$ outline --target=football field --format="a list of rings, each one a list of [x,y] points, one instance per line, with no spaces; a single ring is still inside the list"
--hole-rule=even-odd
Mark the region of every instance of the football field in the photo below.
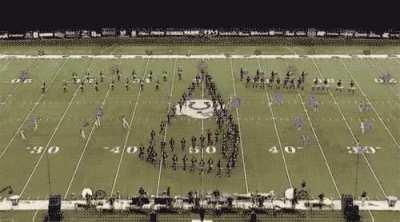
[[[108,196],[119,195],[125,198],[134,195],[141,186],[151,195],[161,194],[169,186],[173,195],[185,194],[190,191],[209,192],[217,189],[224,193],[274,192],[281,198],[285,189],[291,187],[299,187],[304,180],[311,197],[315,198],[322,193],[330,199],[340,199],[340,195],[348,193],[360,196],[364,190],[370,199],[383,200],[389,195],[400,196],[400,84],[383,84],[374,80],[380,75],[389,73],[393,79],[400,81],[400,60],[396,58],[382,59],[309,59],[205,59],[204,61],[226,103],[235,98],[240,98],[240,106],[229,109],[239,127],[240,139],[238,160],[230,175],[217,175],[216,170],[202,174],[183,170],[181,160],[185,154],[191,159],[194,155],[197,159],[213,159],[215,164],[222,157],[221,147],[217,144],[201,149],[192,146],[182,150],[179,142],[183,136],[189,142],[192,136],[198,137],[216,128],[215,118],[196,118],[186,115],[179,115],[172,120],[163,133],[158,133],[169,109],[176,104],[199,72],[200,59],[152,59],[146,58],[124,59],[0,59],[0,168],[1,188],[9,186],[23,199],[47,199],[49,194],[61,194],[64,199],[80,198],[82,189],[103,190]],[[305,71],[306,79],[304,90],[253,87],[240,78],[241,67],[253,77],[258,70],[268,76],[273,70],[283,79],[289,70],[295,78]],[[154,129],[159,140],[174,138],[176,146],[165,164],[152,164],[138,157],[140,145],[148,145],[150,133]],[[312,90],[313,78],[327,79],[330,85],[330,91]],[[89,72],[91,81],[86,83],[83,91],[71,81],[74,71],[83,81]],[[153,81],[145,81],[143,90],[131,79],[134,70],[138,78],[146,79],[151,71]],[[211,99],[201,86],[193,95],[193,100]],[[96,111],[101,107],[103,113],[100,127],[95,124]],[[378,218],[382,213],[362,213],[366,221]],[[174,152],[178,158],[178,169],[174,170],[170,160]],[[339,92],[335,89],[337,80],[342,80],[345,89]],[[99,83],[96,92],[93,82],[100,79],[100,72],[104,73],[104,81]],[[351,79],[355,84],[355,93],[346,92]],[[22,71],[27,73],[27,81],[19,80]],[[311,100],[319,103],[317,110],[310,106]],[[399,214],[390,217],[381,221],[395,221]],[[364,133],[361,129],[361,122],[369,125]],[[115,74],[117,68],[122,76],[119,82]],[[42,83],[46,81],[46,93],[41,92]],[[123,127],[122,117],[128,121],[129,127]],[[156,80],[160,81],[159,90],[155,90]],[[178,69],[182,69],[182,79],[178,78]],[[358,145],[364,147],[362,152],[357,149]],[[128,90],[125,79],[129,79]],[[109,87],[114,80],[114,88]],[[163,80],[163,71],[167,77]],[[66,81],[66,92],[63,87]]]

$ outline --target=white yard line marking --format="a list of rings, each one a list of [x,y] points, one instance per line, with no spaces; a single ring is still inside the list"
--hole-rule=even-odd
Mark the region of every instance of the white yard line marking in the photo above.
[[[0,72],[3,72],[10,63],[10,60],[8,60],[2,67],[0,70]],[[8,83],[10,82],[7,80],[1,82]]]
[[[273,122],[274,128],[275,133],[278,140],[278,144],[280,149],[280,151],[284,164],[286,174],[290,187],[294,187],[293,186],[286,159],[282,145],[281,139],[278,128],[277,127],[276,119],[274,112],[272,108],[272,104],[269,92],[265,89],[266,96],[269,109],[270,113],[271,113]]]
[[[399,65],[400,65],[400,62],[397,60],[393,60]],[[400,94],[397,94],[395,93],[398,98],[400,98]],[[398,85],[397,83],[396,86]],[[398,87],[397,86],[397,88],[398,88]],[[394,91],[394,90],[393,89],[393,91]]]
[[[77,87],[72,97],[62,115],[56,126],[53,131],[48,142],[47,143],[44,149],[36,163],[30,175],[24,185],[19,195],[22,196],[26,189],[29,184],[32,177],[35,173],[42,159],[47,152],[48,148],[53,140],[53,139],[62,123],[66,115],[70,108],[73,103],[73,101],[78,93],[79,89],[78,87]]]
[[[110,52],[110,54],[115,55],[115,51],[118,49],[118,45],[117,44],[112,44],[110,47],[110,48],[114,47]]]
[[[349,123],[344,114],[340,105],[337,101],[335,97],[330,90],[329,93],[335,104],[336,105],[343,120],[355,143],[355,144],[359,144],[359,141],[355,135]],[[367,164],[368,167],[371,173],[375,179],[380,189],[386,198],[387,195],[380,181],[372,167],[368,159],[364,153],[362,153],[362,155]],[[322,72],[321,71],[319,67],[315,62],[313,59],[312,61],[320,77],[323,78]]]
[[[38,212],[38,210],[36,210],[34,214],[32,219],[33,221],[34,222]],[[94,129],[92,129],[88,138],[89,141],[93,130]],[[87,69],[88,71],[90,68],[91,64],[92,65],[91,63]],[[109,91],[108,90],[106,97],[108,97],[108,95]],[[78,89],[77,87],[77,90],[74,92],[76,93]],[[104,103],[105,99],[102,104],[104,105]],[[72,104],[76,104],[78,103],[74,103]],[[65,200],[65,197],[64,198]]]
[[[206,80],[202,79],[201,86],[201,98],[203,101],[204,97],[204,81]],[[203,136],[204,130],[204,119],[201,119],[201,133]],[[204,150],[202,146],[201,151],[201,158],[204,159]]]
[[[310,126],[312,130],[314,136],[316,140],[321,154],[324,160],[325,165],[327,169],[332,182],[335,188],[335,190],[339,198],[341,197],[341,194],[338,188],[336,181],[334,177],[330,166],[323,148],[318,137],[315,129],[311,119],[309,113],[307,109],[300,93],[298,91],[297,93],[298,97],[300,98],[300,102],[304,111],[306,115]],[[297,105],[297,100],[295,102]]]
[[[1,100],[0,107],[1,108],[7,104],[8,100],[11,99],[12,95],[13,97],[14,90],[15,92],[20,84],[16,84],[10,91],[7,96],[4,97],[6,97],[2,102]],[[1,112],[1,109],[0,110]]]
[[[169,97],[168,108],[167,113],[170,109],[171,103],[172,94],[173,96],[174,85],[176,70],[176,60],[175,58],[173,69],[173,76],[170,91]],[[157,182],[156,195],[157,196],[159,195],[159,191],[161,178],[162,172],[162,167],[163,163],[161,158],[160,164],[158,178]],[[168,128],[168,124],[166,124],[163,141],[165,142],[166,140],[167,132]]]
[[[3,72],[8,66],[11,62],[11,60],[8,60],[4,66],[3,64],[3,66],[0,70],[0,72]]]
[[[201,85],[202,83],[201,88],[201,99],[204,99],[204,80],[202,80]],[[201,134],[205,133],[204,132],[204,119],[201,119]],[[202,150],[202,159],[203,157],[203,148]]]
[[[245,183],[246,193],[249,193],[249,190],[247,176],[246,168],[245,159],[243,148],[243,138],[241,132],[240,121],[240,117],[238,108],[235,108],[238,125],[239,134],[240,138],[240,143],[242,162],[244,175]],[[234,95],[236,98],[237,94],[235,79],[234,75],[232,59],[230,59],[230,65],[232,80]]]
[[[2,102],[1,100],[0,107],[1,108],[7,104],[8,100],[12,98],[14,91],[18,90],[16,89],[22,84],[15,84],[13,88],[10,91],[6,97]],[[0,69],[0,72],[3,72],[10,62],[10,60],[8,60],[6,64]],[[35,64],[35,67],[39,66],[37,65],[39,64]],[[29,66],[28,70],[30,68]]]
[[[79,168],[81,162],[86,151],[88,145],[91,140],[93,134],[96,128],[96,126],[95,121],[92,125],[91,129],[87,138],[84,146],[80,156],[76,165],[72,176],[68,184],[67,190],[66,191],[64,195],[64,199],[66,199],[69,191],[75,178],[77,172]],[[108,89],[106,94],[102,102],[101,107],[104,107],[105,104],[107,99],[109,96],[111,89],[110,85],[109,87],[108,85]]]
[[[35,222],[36,217],[39,211],[40,210],[36,210],[32,218],[32,222]]]
[[[376,63],[370,61],[370,59],[366,59],[367,63],[372,67],[373,67],[379,72],[384,72],[381,70],[380,69]],[[393,93],[395,98],[397,98],[397,100],[400,100],[400,97],[392,87],[393,86],[388,86],[389,90]],[[394,105],[392,101],[387,104],[391,106],[393,106]],[[399,105],[400,104],[396,103],[396,107],[399,107]],[[380,101],[383,103],[387,103],[387,101]],[[389,118],[387,118],[387,121],[390,122]],[[400,63],[396,60],[395,59],[396,63]]]
[[[20,131],[23,127],[25,123],[31,115],[35,110],[42,100],[45,94],[41,94],[39,98],[34,104],[34,105],[31,110],[27,113],[19,127],[17,129],[13,136],[11,138],[7,145],[5,147],[0,154],[0,160],[2,159],[5,154],[8,150],[10,146],[13,142]],[[51,86],[54,82],[57,77],[59,72],[61,71],[67,61],[66,59],[64,62],[57,70],[54,74],[54,76],[52,80],[50,81],[49,86]]]
[[[22,195],[29,184],[31,179],[39,165],[42,159],[46,153],[50,144],[52,141],[62,123],[71,106],[74,104],[74,100],[79,91],[79,87],[76,87],[76,88],[72,97],[63,113],[61,118],[58,122],[55,128],[52,133],[50,138],[43,151],[35,165],[29,177],[19,195],[22,196]],[[93,63],[92,63],[88,66],[87,71],[88,71]],[[63,66],[65,63],[64,61],[64,63]]]
[[[277,126],[276,119],[274,112],[272,108],[272,103],[270,97],[270,95],[266,88],[266,87],[264,88],[268,106],[268,108],[271,114],[273,122],[274,127],[274,131],[277,138],[280,151],[284,165],[286,176],[288,180],[290,187],[294,187],[293,186],[287,163],[283,148],[282,149],[282,144],[280,135]],[[260,61],[258,59],[257,61],[259,69],[263,69],[261,67]]]
[[[205,79],[202,79],[201,86],[201,99],[204,99],[204,83]],[[200,192],[204,192],[204,177],[203,173],[201,173],[201,187],[203,190]],[[201,119],[201,135],[203,135],[204,131],[204,119]],[[204,149],[205,148],[201,147],[201,158],[204,162],[205,161],[204,158]],[[205,75],[202,76],[205,77]]]
[[[363,96],[370,105],[376,115],[381,122],[384,127],[386,131],[392,139],[393,141],[396,145],[399,150],[400,148],[399,142],[395,139],[395,138],[390,130],[386,124],[383,120],[381,116],[377,111],[375,107],[371,102],[370,100],[356,80],[353,75],[350,71],[345,63],[341,60],[340,60],[346,71],[350,76],[351,77]]]
[[[297,55],[296,51],[295,50],[291,48],[286,46],[287,47],[283,47],[295,55]]]
[[[370,216],[372,221],[370,222],[374,222],[375,220],[371,210],[369,209],[368,208],[368,212]]]
[[[130,134],[133,125],[133,121],[135,117],[137,108],[138,106],[142,90],[139,87],[138,93],[136,97],[135,105],[134,106],[132,115],[130,120],[129,125],[124,141],[123,148],[120,158],[117,168],[116,173],[114,177],[113,183],[111,191],[111,195],[113,195],[116,183],[118,178],[121,165],[125,152]],[[143,79],[145,79],[149,62],[149,59],[147,59],[143,75]]]
[[[297,94],[299,97],[303,108],[308,120],[309,124],[310,125],[319,148],[324,160],[325,164],[327,168],[332,181],[334,185],[336,191],[339,198],[341,197],[341,195],[334,177],[332,173],[332,171],[330,167],[324,151],[319,140],[312,122],[303,100],[300,94],[298,92]]]
[[[64,199],[66,199],[68,195],[70,189],[75,178],[81,162],[87,149],[88,145],[91,140],[93,134],[95,130],[96,126],[95,122],[94,121],[90,132],[83,148],[80,156],[76,165],[74,169],[74,171],[69,182],[66,190],[64,194]],[[109,96],[111,89],[111,88],[108,84],[108,89],[104,98],[102,102],[102,106],[103,108],[106,103],[106,101]],[[121,59],[120,62],[121,64]]]

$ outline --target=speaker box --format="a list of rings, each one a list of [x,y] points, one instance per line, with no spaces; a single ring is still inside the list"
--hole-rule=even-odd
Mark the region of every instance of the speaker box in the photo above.
[[[257,215],[253,210],[250,215],[250,222],[257,222]]]
[[[342,209],[344,211],[346,211],[346,208],[354,206],[353,205],[353,196],[348,194],[343,194],[341,199]]]
[[[346,221],[349,222],[358,222],[360,221],[359,208],[357,205],[353,205],[355,206],[348,207],[346,212],[345,213]]]
[[[155,203],[156,204],[167,205],[173,202],[171,201],[174,200],[170,197],[156,197],[154,201]]]
[[[157,222],[157,216],[156,212],[151,212],[150,214],[149,221],[152,222]]]
[[[61,195],[52,195],[49,197],[48,214],[49,221],[61,221],[62,214],[61,211]]]

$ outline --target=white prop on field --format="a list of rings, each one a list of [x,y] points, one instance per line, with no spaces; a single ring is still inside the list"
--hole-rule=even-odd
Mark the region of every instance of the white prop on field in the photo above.
[[[176,106],[176,110],[177,110],[176,114],[179,116],[180,115],[185,115],[193,118],[200,119],[205,119],[209,118],[213,116],[213,110],[214,110],[212,101],[211,100],[203,99],[194,99],[184,102],[186,103],[182,106],[182,110],[180,110],[180,108],[178,104]]]

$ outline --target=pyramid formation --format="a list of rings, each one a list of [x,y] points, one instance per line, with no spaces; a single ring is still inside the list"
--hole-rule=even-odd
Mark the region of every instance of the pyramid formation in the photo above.
[[[165,119],[161,121],[159,132],[151,130],[147,145],[140,144],[139,149],[139,159],[154,165],[162,164],[164,168],[209,174],[212,173],[222,176],[230,176],[232,169],[237,166],[238,152],[240,139],[238,126],[229,110],[229,106],[222,96],[212,75],[207,72],[205,64],[199,66],[199,72],[177,102],[169,108]],[[167,140],[167,130],[173,127],[178,127],[177,123],[173,123],[175,118],[189,118],[206,119],[210,118],[216,121],[213,129],[208,129],[199,136],[191,135],[184,135],[180,138],[175,138],[171,137]],[[203,155],[195,155],[203,152],[216,154],[206,159]],[[203,98],[199,99],[192,99],[200,90]],[[175,148],[175,140],[180,140],[180,149]]]

